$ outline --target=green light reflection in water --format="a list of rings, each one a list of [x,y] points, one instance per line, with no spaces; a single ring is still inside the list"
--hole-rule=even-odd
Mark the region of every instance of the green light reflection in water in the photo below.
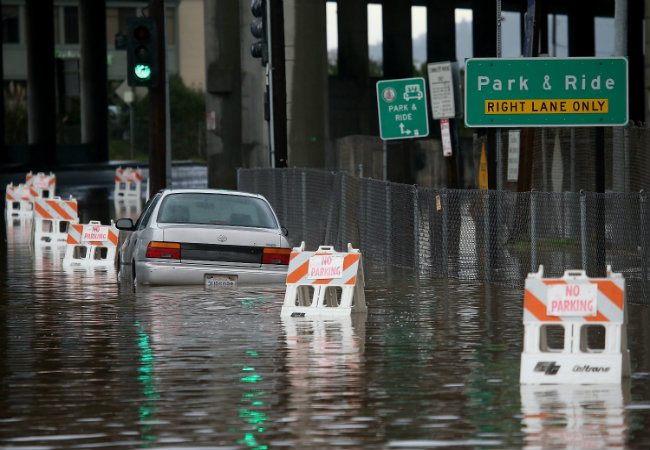
[[[141,424],[140,438],[145,441],[141,446],[146,448],[153,446],[153,442],[157,439],[153,432],[154,426],[146,422],[156,413],[155,400],[159,398],[154,381],[153,373],[155,357],[153,355],[150,344],[150,338],[138,320],[134,323],[137,328],[138,338],[137,342],[139,353],[138,379],[141,384],[141,389],[145,400],[140,406],[138,411],[139,421]]]
[[[262,389],[253,388],[242,394],[242,403],[246,406],[239,409],[239,417],[249,424],[253,426],[253,431],[246,431],[242,439],[237,440],[237,443],[244,445],[254,450],[264,450],[268,449],[268,445],[260,444],[258,440],[259,436],[255,433],[263,433],[265,430],[264,423],[268,420],[265,413],[255,409],[264,406],[264,402],[259,397],[265,393]],[[240,382],[254,384],[263,380],[263,377],[257,374],[249,374],[257,369],[249,365],[244,365],[241,370],[247,375],[240,378]],[[250,357],[258,357],[258,352],[250,350],[245,353]]]

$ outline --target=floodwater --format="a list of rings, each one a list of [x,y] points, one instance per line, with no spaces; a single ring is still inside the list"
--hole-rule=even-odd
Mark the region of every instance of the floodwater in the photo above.
[[[5,449],[372,449],[550,449],[650,448],[650,308],[630,303],[628,328],[632,375],[619,386],[519,386],[519,366],[523,335],[522,292],[506,288],[416,276],[413,272],[365,265],[367,314],[328,320],[280,317],[285,286],[217,290],[165,287],[131,289],[117,284],[115,270],[63,270],[59,252],[32,248],[24,228],[2,225],[5,233],[0,248],[0,448]],[[57,188],[63,199],[71,193],[78,198],[81,221],[99,220],[105,223],[117,214],[107,188],[62,188]]]

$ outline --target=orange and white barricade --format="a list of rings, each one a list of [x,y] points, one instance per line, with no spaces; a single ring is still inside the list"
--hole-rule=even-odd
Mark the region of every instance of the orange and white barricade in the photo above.
[[[33,218],[33,204],[32,197],[30,193],[30,188],[25,184],[19,184],[14,186],[12,182],[6,186],[5,205],[5,215],[7,219],[7,224],[9,224],[11,218]]]
[[[86,267],[113,266],[115,263],[119,232],[112,220],[110,225],[102,225],[100,221],[95,221],[91,220],[88,224],[71,224],[68,231],[66,252],[62,263],[64,267],[73,267],[77,266]]]
[[[293,249],[291,254],[286,282],[287,286],[281,316],[286,317],[327,317],[345,315],[357,312],[367,312],[365,301],[363,267],[361,263],[361,255],[358,249],[353,249],[349,243],[347,253],[335,252],[332,246],[320,246],[316,252],[309,252],[304,250],[304,241],[301,246]]]
[[[523,351],[521,357],[520,380],[521,384],[620,384],[623,377],[630,377],[630,361],[627,346],[627,321],[625,307],[625,280],[621,274],[612,272],[608,265],[606,278],[588,278],[583,270],[567,270],[562,278],[543,278],[543,265],[539,271],[528,275],[525,284],[524,306],[523,311],[524,335]]]
[[[54,197],[50,199],[40,198],[34,198],[34,210],[33,241],[35,245],[49,244],[66,243],[70,224],[79,222],[77,201],[71,197],[69,200],[63,200],[59,197]]]
[[[119,167],[116,171],[115,180],[115,186],[114,197],[116,201],[121,200],[140,200],[142,195],[142,175],[140,169],[128,168],[124,168]]]
[[[56,186],[56,176],[51,172],[47,175],[41,172],[34,174],[30,171],[26,176],[26,185],[29,187],[31,195],[34,198],[38,197],[45,198],[52,198],[55,196]]]

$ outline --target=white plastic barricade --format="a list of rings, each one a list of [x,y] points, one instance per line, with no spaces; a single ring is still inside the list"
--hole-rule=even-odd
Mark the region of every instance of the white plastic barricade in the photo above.
[[[116,171],[115,180],[115,184],[114,199],[140,199],[142,195],[142,175],[139,168],[124,168],[119,167]]]
[[[66,252],[63,261],[63,267],[69,267],[80,266],[85,267],[114,266],[116,257],[116,250],[118,243],[119,231],[114,225],[113,221],[108,225],[102,225],[100,221],[91,221],[87,224],[71,224],[68,231]]]
[[[346,315],[357,312],[366,312],[363,269],[360,252],[349,244],[347,253],[335,252],[332,246],[320,246],[316,252],[305,251],[303,241],[301,246],[293,249],[291,254],[286,282],[287,286],[281,316],[286,317],[322,317]]]
[[[30,171],[26,176],[26,185],[29,187],[32,197],[51,198],[55,197],[56,185],[56,176],[51,172],[47,175],[41,172],[34,174]]]
[[[520,380],[521,384],[620,384],[623,377],[630,377],[630,361],[627,346],[625,281],[621,274],[613,273],[608,266],[606,278],[588,278],[583,270],[567,270],[562,278],[543,278],[543,265],[539,271],[528,275],[525,284],[524,306],[523,311],[524,335],[523,351],[521,357]]]
[[[33,217],[33,204],[32,197],[30,193],[30,188],[25,184],[19,184],[15,186],[11,183],[6,186],[5,205],[5,215],[9,224],[10,218],[23,217]]]
[[[47,244],[66,243],[70,224],[79,222],[77,202],[72,196],[69,200],[63,200],[59,197],[54,197],[50,199],[38,198],[34,198],[34,219],[33,232],[34,244],[38,245]]]

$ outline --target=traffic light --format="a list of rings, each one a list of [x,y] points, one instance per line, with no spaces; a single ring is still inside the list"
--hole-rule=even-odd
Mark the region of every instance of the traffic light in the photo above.
[[[127,82],[129,86],[154,87],[158,86],[160,73],[158,61],[158,34],[156,24],[153,18],[145,17],[131,17],[127,19]]]
[[[259,40],[255,42],[251,45],[251,55],[256,58],[261,58],[261,62],[264,67],[269,60],[267,26],[268,28],[267,13],[267,9],[266,0],[251,0],[251,10],[254,17],[250,27],[252,35]]]

